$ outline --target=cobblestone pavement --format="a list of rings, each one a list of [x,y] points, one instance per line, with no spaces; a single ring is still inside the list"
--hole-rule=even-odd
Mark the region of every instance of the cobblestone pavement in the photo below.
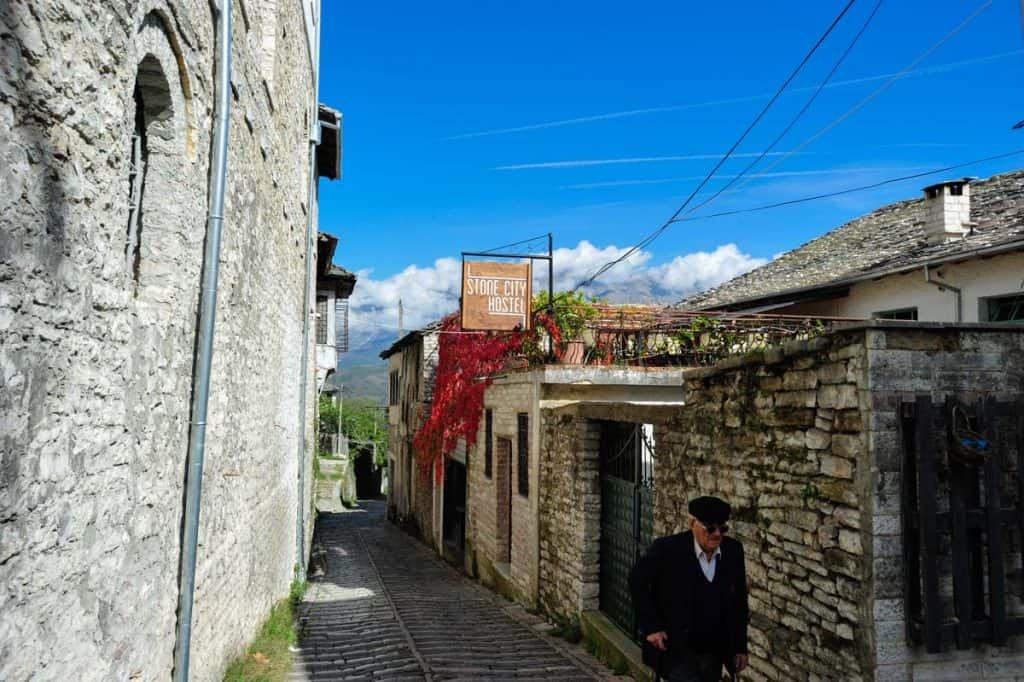
[[[325,574],[313,580],[300,609],[300,647],[292,677],[295,681],[346,680],[468,680],[489,679],[578,680],[617,679],[581,650],[531,628],[531,617],[444,564],[433,553],[383,519],[383,502],[361,502],[361,509],[335,514],[320,514],[317,535],[327,553]]]

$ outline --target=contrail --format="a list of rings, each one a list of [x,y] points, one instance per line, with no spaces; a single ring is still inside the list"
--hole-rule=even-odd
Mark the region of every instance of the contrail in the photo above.
[[[443,139],[449,141],[507,134],[567,126],[599,121],[700,108],[758,100],[770,97],[771,93],[767,93],[694,103],[666,106],[634,109],[505,128],[458,134]],[[928,67],[924,67],[908,72],[906,76],[925,76],[943,73],[952,70],[1024,54],[1024,48]],[[886,79],[897,74],[895,72],[832,82],[826,85],[824,89],[849,86]],[[787,95],[814,90],[818,86],[807,86],[788,90]]]
[[[505,165],[491,169],[501,171],[549,168],[572,168],[611,165],[662,162],[717,159],[721,157],[721,154],[694,154],[688,155],[641,157],[631,157],[612,159],[573,160],[565,161],[543,162]],[[755,153],[732,154],[733,157],[750,157],[759,155]],[[769,154],[769,156],[780,156],[788,152],[777,152]]]
[[[829,175],[855,173],[908,171],[919,170],[923,167],[894,168],[890,167],[857,167],[839,168],[798,171],[788,171],[768,173],[751,174],[743,177],[756,178],[770,178]],[[566,185],[559,187],[559,189],[588,189],[621,186],[664,184],[697,180],[701,180],[704,176],[687,176],[685,177],[597,182]],[[734,177],[726,175],[718,175],[715,179],[722,180]]]

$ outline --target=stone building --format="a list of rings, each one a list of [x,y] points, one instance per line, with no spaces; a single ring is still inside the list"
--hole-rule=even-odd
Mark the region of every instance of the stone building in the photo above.
[[[211,183],[211,148],[215,101],[215,9],[202,0],[146,0],[136,3],[13,0],[0,4],[0,130],[0,444],[0,679],[167,679],[173,666],[182,524],[201,272]],[[275,601],[284,597],[309,544],[314,337],[303,353],[304,330],[312,319],[312,268],[307,268],[316,232],[315,168],[337,168],[340,135],[318,137],[317,64],[320,7],[318,0],[238,0],[234,5],[226,195],[192,629],[191,675],[197,680],[219,679],[229,659],[242,652]],[[312,139],[322,139],[317,160],[311,159]],[[311,392],[300,415],[302,386]]]
[[[467,467],[465,499],[465,520],[449,519],[457,510],[453,504],[442,507],[442,526],[465,527],[465,551],[463,559],[466,570],[485,584],[528,606],[536,608],[541,590],[540,566],[545,544],[539,529],[547,509],[543,509],[545,483],[542,477],[548,457],[542,426],[542,414],[556,406],[610,402],[617,404],[681,405],[681,370],[677,368],[643,368],[548,365],[501,375],[487,388],[477,440],[463,463]],[[447,475],[441,486],[448,486],[452,478]]]
[[[983,180],[959,179],[926,187],[922,198],[898,202],[879,208],[720,286],[687,298],[678,305],[686,309],[743,311],[862,319],[873,318],[952,322],[1024,322],[1024,171],[1014,171]]]
[[[409,527],[431,546],[439,547],[440,511],[441,502],[436,493],[432,476],[421,474],[411,441],[430,408],[438,358],[440,324],[432,323],[406,334],[379,355],[389,363],[388,416],[389,424],[388,451],[388,517],[397,523]]]
[[[316,384],[318,391],[326,391],[325,383],[329,376],[337,372],[341,355],[348,351],[348,300],[354,289],[357,279],[355,275],[332,262],[338,243],[338,238],[322,232],[318,235],[317,250],[316,296],[315,306]]]

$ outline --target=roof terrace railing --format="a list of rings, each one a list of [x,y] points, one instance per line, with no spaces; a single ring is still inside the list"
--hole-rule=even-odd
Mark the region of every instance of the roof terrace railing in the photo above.
[[[585,348],[583,363],[588,364],[620,364],[640,366],[707,366],[727,357],[778,346],[790,340],[812,338],[828,331],[837,323],[858,321],[852,318],[741,313],[737,312],[691,312],[648,306],[624,306],[594,305],[592,311],[588,312],[583,337]]]

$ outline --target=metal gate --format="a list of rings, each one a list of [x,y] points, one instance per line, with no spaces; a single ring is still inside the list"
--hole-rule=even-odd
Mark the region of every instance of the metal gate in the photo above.
[[[637,617],[629,590],[629,576],[636,562],[652,541],[654,476],[653,428],[649,425],[602,421],[600,439],[601,495],[600,610],[633,637],[638,638]]]

